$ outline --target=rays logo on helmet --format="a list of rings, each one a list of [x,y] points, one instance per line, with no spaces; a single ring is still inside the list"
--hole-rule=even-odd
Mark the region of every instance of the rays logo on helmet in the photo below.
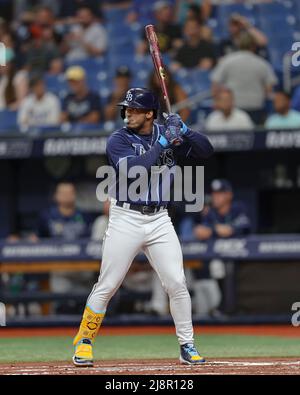
[[[129,91],[128,93],[127,91],[126,100],[130,102],[131,100],[132,102],[133,97],[132,93]]]

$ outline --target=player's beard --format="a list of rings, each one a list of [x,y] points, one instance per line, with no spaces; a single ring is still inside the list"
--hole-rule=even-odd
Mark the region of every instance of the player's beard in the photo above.
[[[137,121],[132,119],[127,123],[127,127],[135,133],[138,134],[147,134],[151,132],[153,123],[154,122],[148,123],[145,117],[144,121],[140,122]]]

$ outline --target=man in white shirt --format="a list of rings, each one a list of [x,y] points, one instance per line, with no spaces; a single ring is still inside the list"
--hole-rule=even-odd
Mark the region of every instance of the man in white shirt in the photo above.
[[[26,97],[22,101],[18,112],[17,121],[20,128],[25,130],[29,127],[34,126],[50,126],[59,124],[60,114],[60,100],[53,94],[46,91],[45,84],[42,78],[37,77],[32,79],[30,83],[31,93]]]
[[[216,93],[214,101],[214,106],[215,110],[209,114],[206,120],[205,127],[207,131],[223,131],[246,130],[251,130],[255,127],[249,115],[244,111],[235,107],[234,104],[234,97],[232,91],[226,88],[222,88]]]
[[[64,45],[67,52],[66,57],[67,61],[76,61],[88,58],[89,57],[94,57],[102,55],[105,51],[107,47],[107,34],[105,28],[96,20],[92,10],[87,7],[83,6],[78,9],[76,16],[78,23],[73,26],[70,33],[65,36]]]
[[[255,54],[256,46],[254,39],[247,33],[242,33],[238,43],[239,50],[231,54],[224,56],[213,71],[211,75],[213,95],[221,86],[225,86],[232,90],[237,107],[245,110],[256,124],[263,124],[265,119],[265,101],[270,95],[274,86],[277,82],[277,78],[271,65],[266,60]]]

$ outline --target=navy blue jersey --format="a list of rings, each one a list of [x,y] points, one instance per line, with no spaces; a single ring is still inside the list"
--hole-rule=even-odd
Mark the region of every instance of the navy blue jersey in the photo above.
[[[201,224],[212,229],[213,231],[213,236],[217,236],[214,230],[215,225],[219,224],[230,225],[234,231],[232,236],[237,236],[246,234],[250,232],[250,220],[248,216],[244,205],[240,202],[233,202],[229,211],[226,215],[222,215],[214,208],[209,208],[207,213],[201,215]]]
[[[160,135],[165,130],[165,126],[154,123],[153,128],[153,132],[149,135],[140,135],[125,127],[113,133],[108,140],[107,145],[106,152],[110,165],[116,170],[116,178],[113,183],[116,188],[116,199],[130,203],[149,205],[164,205],[168,203],[170,199],[165,196],[166,189],[170,189],[174,176],[168,171],[176,165],[179,157],[202,158],[208,158],[213,152],[213,148],[206,136],[199,132],[195,132],[189,129],[183,137],[184,141],[180,146],[172,146],[164,149],[158,141]],[[142,190],[138,191],[139,195],[138,199],[133,199],[128,196],[128,189],[133,186],[134,179],[128,178],[128,171],[135,166],[142,166],[148,173],[147,183],[143,186]],[[163,188],[167,176],[170,180],[170,188]],[[125,173],[123,167],[125,158],[126,160],[127,173]],[[136,175],[136,179],[140,176]]]
[[[82,98],[78,99],[73,93],[68,94],[65,98],[62,103],[62,110],[68,114],[69,120],[70,122],[74,122],[79,121],[84,117],[93,111],[100,112],[100,97],[97,93],[93,92],[88,92],[86,96]]]
[[[74,214],[67,217],[62,215],[56,206],[54,206],[49,209],[44,211],[40,217],[39,220],[37,233],[39,237],[46,238],[59,238],[69,240],[73,240],[89,236],[88,226],[82,214],[79,210],[75,210]]]

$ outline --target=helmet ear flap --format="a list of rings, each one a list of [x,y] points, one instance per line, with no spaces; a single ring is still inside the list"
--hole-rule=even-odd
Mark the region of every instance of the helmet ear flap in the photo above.
[[[126,107],[124,106],[123,106],[120,113],[121,114],[121,118],[124,119],[125,119],[125,111]]]

